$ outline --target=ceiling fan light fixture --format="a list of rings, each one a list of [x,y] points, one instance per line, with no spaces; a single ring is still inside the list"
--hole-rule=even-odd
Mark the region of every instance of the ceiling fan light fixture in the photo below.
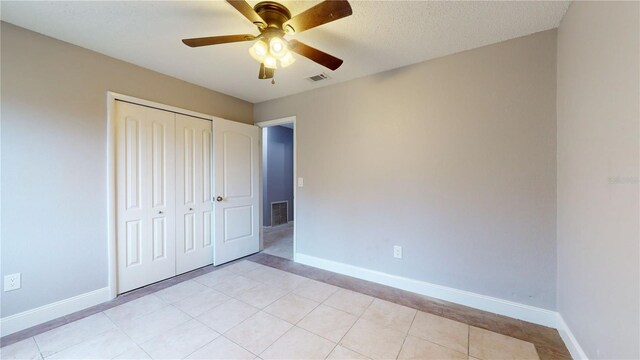
[[[287,45],[281,37],[275,36],[270,39],[269,44],[269,51],[272,56],[278,59],[283,57],[284,56],[288,53],[288,49]]]
[[[275,58],[271,56],[266,56],[264,59],[264,65],[266,68],[275,69],[277,68],[277,62]]]
[[[254,45],[249,48],[249,52],[252,57],[259,62],[263,62],[267,56],[269,51],[268,52],[268,47],[266,43],[262,40],[258,40]]]
[[[291,52],[287,51],[287,53],[280,59],[280,63],[281,67],[285,68],[294,63],[296,59],[292,56]]]

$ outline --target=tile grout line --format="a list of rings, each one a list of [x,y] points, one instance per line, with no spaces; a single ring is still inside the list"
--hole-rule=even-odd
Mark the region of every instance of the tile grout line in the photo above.
[[[31,338],[35,344],[39,354],[40,354],[40,358],[43,359],[45,358],[40,349],[40,347],[35,338],[35,336],[31,337]]]
[[[298,296],[304,299],[311,301],[312,301],[317,304],[300,319],[294,324],[292,325],[296,326],[308,315],[320,306],[323,303],[319,303],[314,300],[306,298],[306,297],[296,294],[293,291],[286,295],[293,295]],[[277,315],[271,315],[275,316],[279,318]],[[284,319],[283,319],[281,320],[288,321]]]
[[[255,357],[259,357],[259,354],[256,354],[248,349],[242,345],[233,340],[228,337],[224,336],[224,333],[221,333],[221,337],[223,337],[229,341],[243,349],[251,354],[257,356]]]
[[[329,284],[323,283],[313,279],[307,278],[305,278],[309,281],[319,282],[320,283],[324,285],[332,286],[336,288],[328,297],[319,302],[320,304],[321,304],[334,294],[334,293],[338,291],[339,287]],[[313,299],[309,297],[299,294],[295,294],[303,298],[316,302],[318,302],[316,299]]]
[[[424,341],[432,344],[437,346],[459,354],[463,355],[468,358],[471,355],[463,353],[455,349],[453,349],[449,347],[439,343],[434,342],[434,341],[417,336],[413,335],[410,335],[422,341]],[[409,333],[406,337],[410,336]]]
[[[468,354],[469,350],[466,354],[442,344],[432,341],[432,339],[428,339],[415,335],[410,334],[411,326],[410,328],[405,337],[405,341],[409,336],[412,336],[422,341],[424,341],[445,349],[452,351],[459,354],[463,355],[468,358],[471,354]],[[415,319],[417,316],[418,312],[422,312],[420,310],[416,310],[416,313],[412,321],[411,325],[412,326],[415,321]],[[462,323],[465,325],[469,328],[470,326],[467,324]],[[469,330],[468,332],[468,340],[469,338]],[[403,342],[403,347],[404,345],[404,340]],[[433,315],[436,316],[438,315]]]
[[[325,301],[329,299],[327,298],[326,300],[321,303],[335,310],[339,310],[340,311],[357,317],[357,321],[371,305],[373,301],[365,308],[361,314],[357,315],[349,312],[343,309],[340,309],[330,304],[326,304]],[[339,289],[344,290],[356,292],[354,291],[349,289],[338,287]],[[371,297],[373,296],[361,293],[357,293],[359,294]],[[337,291],[336,292],[330,296],[330,297],[334,295]]]
[[[288,290],[277,287],[266,283],[262,281],[256,280],[245,276],[247,272],[242,273],[236,273],[232,271],[235,274],[249,279],[258,282],[262,285],[273,287],[288,292],[269,303],[262,309],[258,307],[248,304],[237,297],[244,293],[255,289],[258,285],[252,288],[243,291],[235,296],[231,296],[220,291],[219,292],[229,297],[230,298],[257,309],[257,312],[249,316],[240,322],[229,329],[223,332],[219,332],[205,324],[204,325],[213,330],[217,332],[223,337],[229,341],[237,345],[243,349],[254,355],[258,357],[260,356],[260,354],[256,354],[242,345],[236,342],[228,337],[224,335],[228,332],[244,323],[257,314],[263,312],[271,316],[277,317],[268,313],[264,309],[284,297],[290,294],[295,290]],[[261,353],[263,352],[276,342],[293,327],[295,327],[295,324],[288,323],[293,326],[287,330],[264,350]],[[208,311],[221,305],[223,305],[219,304],[206,311]],[[248,272],[251,272],[259,268],[256,268],[249,271]],[[283,271],[283,270],[273,268],[276,270]],[[281,319],[281,320],[286,322],[285,320]],[[259,264],[263,266],[265,265]]]
[[[335,351],[335,349],[339,346],[340,346],[337,342],[333,347],[331,351],[323,358],[326,359]]]
[[[471,341],[470,340],[471,326],[467,324],[467,353],[468,357],[471,357],[470,350]]]
[[[355,325],[362,317],[366,312],[373,304],[377,298],[368,294],[364,294],[356,291],[331,284],[327,283],[323,283],[332,286],[339,288],[334,292],[322,302],[317,305],[316,308],[322,305],[329,307],[334,310],[339,311],[352,316],[356,316],[356,320],[354,322],[340,339],[336,343],[332,351],[338,346],[342,346],[351,351],[358,354],[368,358],[368,357],[354,350],[341,345],[341,342],[344,338]],[[371,302],[367,306],[362,312],[361,314],[357,315],[347,312],[325,303],[332,296],[337,293],[340,289],[355,292],[372,298]],[[294,326],[311,333],[322,338],[331,342],[333,342],[333,339],[328,339],[321,335],[317,334],[313,332],[300,327],[296,323]],[[412,324],[417,313],[418,309],[412,309],[416,311],[412,319]],[[381,326],[392,330],[396,330],[387,326]],[[405,335],[403,342],[404,345],[404,341],[408,335]],[[273,268],[277,270],[286,271],[277,268]],[[393,304],[400,306],[405,306],[403,305],[397,304]],[[313,279],[309,279],[313,281],[318,281]],[[300,276],[302,275],[295,274],[294,275]],[[269,266],[267,265],[261,264],[264,266]],[[290,292],[291,294],[295,289]],[[271,347],[272,343],[269,347]]]
[[[154,311],[157,311],[167,307],[167,306],[171,304],[168,303],[164,300],[156,296],[156,295],[152,293],[144,296],[154,296],[158,298],[163,304],[164,306]],[[111,321],[115,325],[119,327],[113,318],[106,313],[106,311],[111,309],[105,309],[107,310],[101,312]],[[143,313],[145,314],[135,315],[128,319],[130,320],[143,316],[150,314],[151,313]],[[118,306],[122,306],[138,300],[142,298],[138,298]]]
[[[166,330],[166,331],[170,331],[179,327],[193,320],[212,330],[220,336],[223,335],[222,334],[203,323],[198,319],[174,305],[176,303],[188,298],[190,296],[186,296],[173,302],[170,302],[153,293],[151,293],[144,296],[150,296],[152,295],[156,297],[166,305],[161,308],[146,314],[135,316],[131,319],[139,318],[167,308],[171,307],[190,318],[188,320],[183,322]],[[134,340],[117,324],[109,316],[105,314],[116,327],[122,332],[141,350],[151,358],[153,358],[141,345],[148,342],[163,334],[158,334],[140,343]],[[195,282],[208,289],[201,291],[197,294],[210,290],[217,291],[204,284],[202,284]],[[192,280],[193,279],[186,279],[183,281],[172,285],[171,287]],[[202,346],[205,346],[216,339],[218,336],[209,342]],[[170,288],[170,287],[162,289],[158,290],[158,292]],[[212,309],[223,304],[219,304],[212,307]],[[194,352],[200,349],[199,347]],[[136,299],[131,301],[138,300]],[[203,274],[202,276],[207,274]]]
[[[312,331],[304,328],[296,324],[295,326],[301,329],[311,333],[315,335],[333,343],[334,341]],[[324,304],[324,302],[318,305],[314,310],[322,305],[329,307],[334,310],[338,311],[351,316],[356,316],[339,309],[336,309],[328,305]],[[342,339],[346,334],[346,333],[337,341],[336,345],[341,345],[339,344]],[[347,332],[352,329],[351,328],[359,318],[356,318],[356,321],[352,324]],[[309,312],[305,317],[310,314],[312,312]],[[300,323],[304,318],[297,322]]]
[[[255,355],[261,358],[261,355],[265,353],[268,350],[277,342],[284,336],[292,330],[292,329],[298,327],[294,325],[291,326],[293,327],[291,327],[281,335],[274,341],[262,351],[261,350],[260,354]]]
[[[292,325],[290,328],[281,335],[261,352],[260,354],[256,354],[251,351],[243,346],[239,344],[242,348],[259,357],[263,353],[273,346],[276,342],[286,334],[293,328],[298,326],[296,324],[292,324],[283,319],[280,319]],[[289,290],[287,293],[275,300],[270,303],[263,308],[262,309],[258,308],[258,312],[262,311],[267,314],[275,317],[279,319],[277,316],[270,314],[264,310],[269,306],[286,296],[293,293],[299,286],[298,284],[293,290]],[[229,331],[243,323],[256,314],[254,314],[233,327],[226,331]],[[260,281],[260,283],[267,286],[278,287],[276,286],[270,285],[264,282]],[[235,299],[243,303],[244,303],[241,299]],[[229,340],[235,343],[234,341],[226,337]],[[286,289],[279,288],[279,289],[284,290]],[[275,270],[284,271],[279,269]],[[298,276],[300,275],[294,274],[292,274]],[[305,329],[299,328],[301,329],[306,331]],[[251,306],[253,305],[247,304]],[[245,291],[251,291],[247,290]]]
[[[121,332],[130,340],[143,352],[148,355],[150,359],[152,358],[150,354],[148,354],[144,348],[142,348],[141,344],[140,344],[132,339],[127,333],[116,324],[114,320],[109,317],[108,315],[104,314],[120,332]],[[123,354],[127,351],[126,350],[121,353],[112,357],[114,358]]]
[[[196,352],[210,344],[215,341],[221,337],[224,337],[223,334],[211,328],[194,317],[193,320],[194,320],[211,330],[218,334],[218,336],[217,336],[210,341],[200,347],[197,348],[182,358],[185,359],[187,358]]]
[[[411,328],[412,328],[419,311],[417,309],[413,316],[410,324],[406,334],[400,347],[400,349],[397,355],[396,356],[396,360],[398,359],[401,352],[404,347],[406,340],[410,334]]]
[[[265,353],[268,349],[269,349],[279,340],[294,328],[298,327],[296,325],[292,325],[290,328],[281,335],[274,341],[262,351],[258,354],[255,356],[261,357],[261,354]]]
[[[206,327],[219,334],[219,336],[215,338],[206,344],[190,353],[187,357],[206,346],[220,337],[222,337],[238,346],[252,354],[256,355],[248,349],[223,335],[227,332],[221,332],[213,328],[207,324],[201,321],[200,319],[193,317],[193,319],[197,321]],[[225,301],[212,307],[204,312],[197,317],[199,317],[205,313],[226,303],[232,299],[238,301],[242,302],[244,304],[247,304],[243,302],[242,301],[221,292],[219,292],[230,298]],[[254,315],[251,315],[244,320],[233,327],[227,330],[228,331],[232,329],[236,326],[245,321]],[[202,284],[206,287],[207,285]],[[248,303],[247,305],[251,306]]]
[[[166,331],[170,331],[179,327],[193,320],[199,323],[218,334],[215,338],[195,350],[184,357],[187,357],[196,351],[214,341],[219,337],[222,336],[222,333],[210,327],[195,317],[187,313],[173,304],[188,298],[188,296],[181,299],[171,303],[159,297],[157,297],[168,305],[160,309],[156,310],[157,311],[166,308],[170,306],[174,308],[189,317],[190,319],[166,330]],[[126,335],[144,352],[148,355],[150,359],[154,358],[142,347],[142,344],[135,341],[123,330],[116,324],[115,325]],[[163,334],[159,334],[143,342],[144,343],[148,342]],[[216,305],[205,311],[205,312],[217,307],[227,302],[228,300],[220,304]],[[199,284],[208,288],[208,290],[201,291],[204,292],[210,290],[217,291],[204,284]],[[223,293],[219,291],[218,292],[230,298],[233,298]],[[136,318],[147,315],[147,314],[135,317]],[[194,280],[192,279],[188,279],[184,281]]]
[[[371,302],[364,311],[360,314],[349,328],[339,340],[336,344],[336,347],[341,346],[347,349],[365,357],[366,358],[370,358],[359,352],[345,346],[341,344],[342,341],[347,334],[352,330],[356,323],[360,320],[362,316],[369,308],[373,304],[373,300]],[[347,312],[339,309],[335,309],[335,308],[325,304],[325,306],[328,306],[336,310],[344,312],[348,314],[350,314]],[[335,294],[337,291],[333,293]]]
[[[77,343],[74,343],[70,345],[60,349],[52,353],[45,357],[41,350],[40,351],[40,346],[37,341],[35,337],[38,336],[33,336],[34,342],[35,341],[42,358],[45,359],[78,345],[79,345],[85,342],[96,338],[113,329],[107,329],[94,335],[87,339]],[[39,335],[52,331],[56,329],[59,329],[67,325],[76,324],[80,320],[99,314],[103,314],[109,321],[109,322],[114,323],[101,311],[99,312],[77,320],[66,323],[60,326],[45,332],[37,335]]]
[[[292,325],[291,327],[276,339],[259,354],[254,353],[248,349],[225,336],[224,335],[225,333],[242,324],[255,315],[255,314],[250,316],[234,326],[220,335],[223,336],[228,340],[232,342],[253,354],[259,357],[270,348],[279,340],[294,328],[297,328],[301,330],[317,336],[333,343],[333,341],[315,333],[305,329],[296,325],[303,319],[298,320],[294,325],[284,319],[282,319],[275,315],[268,313],[265,309],[286,296],[293,294],[299,296],[303,298],[318,303],[315,307],[305,314],[305,317],[321,305],[337,291],[331,292],[333,293],[322,302],[317,302],[313,299],[309,299],[303,296],[295,294],[295,290],[299,289],[301,284],[290,290],[285,294],[267,305],[263,309],[258,308],[258,312],[256,314],[260,312],[265,312],[264,313],[275,317]],[[270,284],[264,283],[266,282],[258,281],[263,285],[272,287],[276,288],[287,291],[286,290]],[[340,341],[338,341],[334,346],[332,350],[327,356],[338,346]],[[237,295],[238,297],[243,293],[253,289],[248,289]],[[231,297],[236,300],[246,304],[241,300],[235,297]],[[284,271],[280,269],[274,268],[275,270]],[[301,275],[290,273],[296,276],[300,276]],[[305,277],[306,280],[314,280]],[[252,306],[254,305],[247,304],[248,305]],[[262,264],[261,264],[263,266],[267,266]],[[341,311],[343,310],[335,309]],[[325,304],[326,306],[330,306]]]

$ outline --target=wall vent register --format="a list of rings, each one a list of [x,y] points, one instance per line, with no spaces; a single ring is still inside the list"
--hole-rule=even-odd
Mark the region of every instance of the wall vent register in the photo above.
[[[275,202],[271,204],[271,211],[272,217],[271,226],[283,225],[288,223],[288,201],[283,201],[281,202]]]
[[[325,80],[329,79],[329,77],[328,75],[324,73],[322,73],[306,78],[312,82],[316,82]]]

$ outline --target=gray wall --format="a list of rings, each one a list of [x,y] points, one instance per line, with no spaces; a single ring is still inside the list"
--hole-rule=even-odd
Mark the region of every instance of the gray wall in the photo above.
[[[254,105],[255,121],[261,121],[297,115],[297,175],[305,178],[305,186],[298,189],[296,221],[297,248],[300,253],[549,309],[556,309],[556,32],[551,30],[378,74]],[[404,259],[393,259],[393,244],[404,246]]]
[[[2,293],[1,317],[7,316],[107,286],[107,138],[106,99],[108,90],[248,123],[252,123],[252,104],[74,46],[3,22],[1,26],[1,113],[2,123],[1,146],[2,218],[0,223],[2,275],[17,272],[22,272],[22,290]]]
[[[264,159],[263,166],[263,194],[264,198],[263,207],[263,226],[271,226],[271,202],[288,201],[288,220],[293,222],[293,130],[282,126],[266,127],[266,146],[263,146],[263,155]]]
[[[640,303],[639,192],[638,188],[640,117],[640,6],[638,2],[617,3],[611,2],[573,2],[561,23],[558,36],[558,188],[558,309],[590,359],[640,359]]]

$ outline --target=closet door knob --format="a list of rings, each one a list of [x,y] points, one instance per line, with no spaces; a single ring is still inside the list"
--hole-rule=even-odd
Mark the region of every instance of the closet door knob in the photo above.
[[[224,199],[220,196],[217,196],[216,199],[216,201],[220,202]]]
[[[189,211],[193,211],[193,208],[189,208]]]
[[[163,211],[158,211],[158,214],[163,214]]]

